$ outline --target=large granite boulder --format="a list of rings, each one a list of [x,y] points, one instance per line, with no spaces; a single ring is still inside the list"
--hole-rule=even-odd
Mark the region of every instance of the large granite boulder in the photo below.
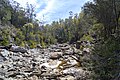
[[[18,46],[11,46],[10,51],[15,52],[28,53],[26,49],[22,47]]]
[[[60,58],[63,54],[62,52],[51,52],[50,55],[50,59],[56,59]]]

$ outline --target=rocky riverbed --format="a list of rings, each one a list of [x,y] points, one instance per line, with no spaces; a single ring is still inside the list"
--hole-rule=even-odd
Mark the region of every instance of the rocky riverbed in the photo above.
[[[45,49],[39,48],[26,50],[28,51],[24,53],[20,52],[17,52],[9,51],[5,49],[0,49],[0,80],[89,80],[89,76],[90,72],[84,69],[83,70],[81,59],[79,59],[85,55],[85,53],[89,54],[90,52],[89,48],[84,48],[83,51],[82,51],[78,49],[74,46],[73,45],[69,45],[66,43],[62,44],[58,44],[52,45]]]

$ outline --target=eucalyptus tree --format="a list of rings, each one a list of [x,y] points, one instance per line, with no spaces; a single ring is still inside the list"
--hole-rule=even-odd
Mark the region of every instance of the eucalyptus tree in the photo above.
[[[120,28],[119,22],[120,16],[120,1],[118,0],[93,0],[93,2],[89,2],[85,4],[83,8],[86,15],[92,16],[95,20],[94,25],[93,23],[94,31],[95,31],[98,38],[98,39],[97,43],[95,43],[93,51],[91,61],[92,59],[92,70],[94,73],[94,79],[107,80],[119,80],[120,64],[119,58],[120,58],[120,41],[119,42],[120,38],[119,34]]]

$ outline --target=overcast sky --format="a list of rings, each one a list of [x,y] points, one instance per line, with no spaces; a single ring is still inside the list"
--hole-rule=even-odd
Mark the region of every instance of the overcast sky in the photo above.
[[[75,15],[75,13],[79,13],[81,10],[81,8],[84,4],[85,3],[88,1],[92,1],[90,0],[13,0],[16,1],[23,7],[25,7],[27,2],[30,4],[31,4],[36,7],[35,11],[36,11],[37,16],[36,18],[40,20],[43,20],[43,14],[44,16],[44,22],[45,20],[48,24],[49,23],[55,20],[55,21],[61,19],[59,18],[63,19],[68,17],[69,16],[69,12],[72,11]]]

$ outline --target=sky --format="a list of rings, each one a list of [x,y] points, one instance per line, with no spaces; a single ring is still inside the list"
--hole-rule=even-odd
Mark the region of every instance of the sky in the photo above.
[[[35,8],[36,16],[37,14],[36,19],[37,19],[41,21],[43,21],[47,23],[51,23],[53,21],[58,21],[60,19],[64,19],[69,17],[69,12],[71,11],[74,13],[72,14],[79,13],[80,13],[81,9],[82,6],[83,8],[83,5],[88,1],[92,1],[90,0],[13,0],[15,1],[19,3],[21,3],[19,4],[23,7],[27,7],[26,6],[27,1],[28,3],[33,5]]]

